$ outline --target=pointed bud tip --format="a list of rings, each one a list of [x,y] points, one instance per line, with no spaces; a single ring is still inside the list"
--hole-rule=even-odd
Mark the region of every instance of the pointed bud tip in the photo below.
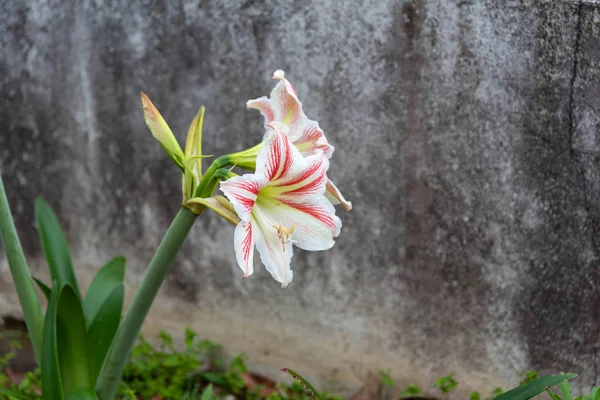
[[[279,69],[274,72],[272,80],[273,79],[279,80],[283,80],[285,79],[284,76],[285,74],[283,70]]]
[[[145,93],[141,92],[140,93],[140,97],[144,114],[144,116],[149,118],[155,122],[160,114],[149,98]]]

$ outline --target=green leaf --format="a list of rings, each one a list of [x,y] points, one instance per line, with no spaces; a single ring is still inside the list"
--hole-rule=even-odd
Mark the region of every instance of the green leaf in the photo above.
[[[33,278],[33,279],[38,286],[39,288],[42,292],[47,300],[49,301],[51,293],[51,289],[41,281],[39,279],[35,278]]]
[[[409,384],[408,386],[401,394],[405,396],[416,396],[421,394],[423,392],[422,391],[417,385],[413,384]]]
[[[121,317],[122,308],[124,299],[124,286],[121,284],[111,291],[97,313],[95,318],[88,330],[88,334],[90,346],[90,369],[92,381],[95,383],[119,325]]]
[[[74,393],[86,389],[93,388],[93,379],[92,381],[89,365],[89,357],[90,353],[88,340],[84,317],[80,299],[72,287],[68,285],[62,288],[59,297],[58,302],[56,324],[57,344],[60,372],[63,385],[63,390],[66,397],[70,396]]]
[[[452,374],[451,375],[445,376],[438,379],[434,385],[435,388],[437,388],[444,393],[448,393],[454,389],[457,385],[457,383]]]
[[[558,384],[566,379],[572,379],[578,375],[570,372],[570,374],[562,374],[550,375],[542,377],[522,386],[517,387],[502,394],[495,399],[497,400],[527,400],[542,392],[549,387]]]
[[[562,395],[562,399],[565,400],[572,400],[571,388],[570,385],[569,381],[565,379],[559,385],[560,390]]]
[[[12,216],[10,208],[1,177],[0,178],[0,237],[6,256],[22,310],[27,328],[34,352],[37,364],[41,366],[42,342],[44,331],[44,318],[39,300],[37,296],[29,268],[28,268]]]
[[[125,274],[125,258],[121,256],[111,260],[98,271],[87,292],[83,304],[83,308],[88,330],[95,319],[98,312],[114,289],[120,285],[122,285]]]
[[[182,363],[181,362],[180,358],[177,354],[173,354],[168,356],[163,360],[162,365],[165,367],[175,367]]]
[[[98,400],[98,397],[95,391],[91,388],[87,388],[87,389],[76,390],[68,396],[67,395],[66,400]]]
[[[213,389],[212,384],[209,384],[205,389],[202,394],[200,400],[212,400],[213,398]]]
[[[600,387],[594,387],[590,393],[589,396],[589,400],[600,400]]]
[[[225,386],[227,385],[227,381],[222,374],[221,374],[214,372],[206,371],[208,372],[202,372],[198,375],[206,380],[215,384],[219,386]]]
[[[32,400],[32,397],[30,397],[21,393],[5,389],[0,387],[0,394],[3,395],[15,398],[21,400]]]
[[[310,396],[318,400],[322,400],[319,394],[313,386],[301,376],[299,374],[292,370],[287,368],[283,368],[282,371],[287,373],[289,374],[295,379],[309,392]]]
[[[56,327],[58,295],[58,287],[55,281],[51,290],[51,294],[47,309],[45,320],[41,364],[41,373],[42,395],[42,400],[63,400],[63,395],[61,379],[59,371],[59,366],[56,336]]]
[[[547,388],[546,392],[550,397],[553,400],[562,400],[560,396],[553,392],[552,390],[548,389]]]
[[[49,204],[41,198],[38,197],[35,202],[35,218],[37,223],[39,236],[45,257],[49,265],[52,281],[56,280],[60,289],[65,285],[70,285],[78,296],[80,296],[77,283],[73,269],[71,257],[67,242],[58,220],[54,212]]]

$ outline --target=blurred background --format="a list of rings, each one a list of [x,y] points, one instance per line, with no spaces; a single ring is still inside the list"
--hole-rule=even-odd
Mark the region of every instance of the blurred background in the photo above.
[[[292,367],[321,388],[346,394],[360,387],[368,370],[389,370],[398,381],[428,385],[441,375],[453,373],[460,383],[458,394],[517,384],[515,372],[533,368],[543,373],[570,371],[581,373],[576,383],[585,389],[597,384],[599,355],[600,151],[600,2],[592,0],[366,0],[361,1],[295,0],[197,1],[2,0],[0,8],[0,167],[24,247],[36,276],[47,277],[33,218],[33,199],[40,194],[55,207],[73,250],[77,275],[86,283],[107,260],[122,253],[128,259],[127,294],[130,298],[181,201],[180,173],[152,137],[143,120],[138,92],[147,93],[183,144],[189,124],[200,106],[205,105],[204,148],[207,154],[219,155],[248,148],[263,138],[262,116],[244,106],[246,101],[271,92],[273,70],[282,69],[296,88],[308,117],[318,121],[336,150],[328,173],[355,207],[349,214],[339,207],[343,230],[332,251],[310,253],[297,250],[293,258],[294,282],[283,290],[258,263],[254,275],[243,281],[233,250],[233,227],[210,212],[202,214],[175,263],[143,329],[150,338],[163,328],[179,339],[186,325],[232,352],[246,352],[251,368],[275,379],[282,379],[279,368]],[[0,317],[12,323],[22,317],[5,256],[0,251]]]

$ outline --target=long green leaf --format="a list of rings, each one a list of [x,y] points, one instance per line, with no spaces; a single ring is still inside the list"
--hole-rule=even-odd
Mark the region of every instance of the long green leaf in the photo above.
[[[300,383],[305,389],[309,394],[312,397],[318,400],[321,400],[321,397],[315,388],[305,379],[300,375],[294,371],[288,368],[283,368],[282,371],[287,373],[290,375]]]
[[[78,296],[80,296],[77,283],[73,269],[71,257],[67,241],[56,216],[50,205],[41,198],[36,198],[35,205],[35,218],[37,223],[39,236],[45,257],[49,265],[52,280],[57,280],[59,288],[69,284]]]
[[[526,385],[520,386],[506,392],[495,398],[495,400],[527,400],[542,392],[549,387],[558,384],[566,379],[572,379],[578,375],[570,372],[570,374],[564,374],[548,375],[532,381]]]
[[[112,293],[113,289],[121,285],[125,275],[125,257],[117,257],[110,261],[98,271],[87,292],[83,304],[83,308],[86,321],[86,326],[88,330],[95,319],[97,314],[109,295]]]
[[[562,400],[562,398],[551,390],[552,389],[546,389],[546,393],[549,395],[552,400]]]
[[[559,386],[563,400],[572,400],[571,388],[570,385],[569,381],[565,379],[561,382],[560,382]]]
[[[209,384],[205,389],[202,394],[200,398],[200,400],[212,400],[214,399],[213,392],[213,388],[212,384]]]
[[[41,361],[42,400],[63,400],[62,384],[60,375],[57,346],[56,329],[56,321],[59,290],[55,281],[51,290],[51,294],[46,313],[44,329],[44,334],[43,349]]]
[[[80,299],[71,286],[67,285],[62,288],[59,296],[57,312],[57,345],[61,378],[65,397],[69,397],[74,393],[93,388],[93,381],[91,377],[89,365],[89,355],[90,353],[87,332],[85,326],[85,321]]]
[[[31,341],[37,364],[41,365],[42,339],[44,330],[43,325],[44,318],[39,300],[36,294],[33,282],[19,239],[11,213],[10,207],[1,178],[0,176],[0,239],[4,247],[12,276]]]
[[[589,399],[592,400],[600,400],[600,387],[594,387],[591,391],[589,395]]]
[[[92,379],[95,382],[101,369],[119,325],[121,316],[125,292],[123,284],[121,284],[112,290],[96,315],[96,317],[88,330],[88,334],[90,343],[90,371]]]
[[[13,397],[20,400],[32,400],[32,398],[28,396],[21,393],[5,389],[0,387],[0,395],[4,395],[6,396]]]
[[[98,397],[95,391],[91,388],[86,388],[88,389],[84,389],[78,390],[72,393],[68,396],[67,395],[66,400],[98,400]]]
[[[41,291],[44,295],[47,300],[49,301],[51,293],[51,289],[44,283],[38,279],[37,278],[33,278],[33,279]]]

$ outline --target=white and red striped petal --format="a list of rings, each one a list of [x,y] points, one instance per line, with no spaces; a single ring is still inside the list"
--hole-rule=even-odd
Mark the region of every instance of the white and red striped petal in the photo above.
[[[274,119],[274,111],[270,99],[265,96],[255,99],[247,101],[247,108],[259,110],[265,119],[265,124],[271,123]]]
[[[302,105],[298,98],[296,91],[292,84],[284,78],[284,71],[280,70],[276,70],[272,78],[279,81],[271,93],[270,98],[270,102],[275,115],[273,120],[278,121],[290,126],[304,116],[302,109]]]
[[[304,159],[303,168],[295,170],[275,181],[270,184],[268,189],[274,198],[283,201],[305,202],[312,203],[316,197],[320,197],[325,193],[327,180],[328,180],[326,173],[330,162],[320,153],[319,153]]]
[[[273,134],[268,138],[264,147],[259,151],[256,161],[256,175],[260,176],[271,182],[275,181],[291,173],[297,168],[302,168],[304,165],[304,159],[298,151],[289,141],[286,133],[275,124],[269,124],[269,129],[273,129]]]
[[[332,247],[335,243],[334,238],[338,236],[340,232],[342,224],[341,220],[335,215],[335,210],[333,206],[324,196],[316,197],[314,203],[298,203],[291,201],[282,202],[275,199],[260,199],[260,206],[269,217],[272,220],[280,221],[285,226],[289,228],[294,227],[293,231],[291,235],[291,240],[296,246],[305,250],[314,251],[326,250]]]
[[[348,212],[352,210],[352,203],[344,198],[342,194],[335,184],[329,179],[328,180],[326,186],[326,190],[325,195],[328,200],[334,205],[341,204]]]
[[[238,264],[242,270],[244,279],[253,273],[253,259],[255,242],[252,221],[242,221],[236,226],[234,234],[234,247]]]
[[[239,217],[243,221],[249,221],[251,212],[257,198],[259,191],[267,185],[269,181],[255,174],[244,174],[246,175],[231,178],[221,183],[220,188],[231,203]]]
[[[282,287],[286,287],[291,281],[293,277],[293,272],[291,271],[290,264],[293,253],[292,241],[282,241],[275,226],[281,222],[270,219],[263,207],[257,205],[253,211],[253,218],[252,223],[255,236],[255,243],[261,259],[267,270],[275,280],[281,283]]]
[[[289,134],[290,140],[300,151],[302,155],[306,157],[315,153],[320,150],[326,158],[330,159],[334,151],[334,147],[330,145],[326,138],[324,133],[317,122],[306,118],[301,120],[300,120],[290,128],[290,132]]]

